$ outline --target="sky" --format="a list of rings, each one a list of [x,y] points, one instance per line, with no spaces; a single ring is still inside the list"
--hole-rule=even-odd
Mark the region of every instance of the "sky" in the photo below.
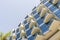
[[[35,6],[37,6],[40,2],[40,0],[0,0],[0,32],[7,33],[7,32],[13,30],[11,29],[16,29],[17,28],[19,23],[23,21],[26,15],[30,14],[32,10],[34,7]]]

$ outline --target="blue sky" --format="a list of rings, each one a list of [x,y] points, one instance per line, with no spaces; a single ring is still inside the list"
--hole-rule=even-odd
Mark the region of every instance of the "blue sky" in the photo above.
[[[0,32],[4,32],[5,33],[13,29],[16,29],[17,28],[19,23],[24,20],[24,17],[28,14],[30,14],[33,7],[38,5],[40,2],[40,0],[0,0]]]

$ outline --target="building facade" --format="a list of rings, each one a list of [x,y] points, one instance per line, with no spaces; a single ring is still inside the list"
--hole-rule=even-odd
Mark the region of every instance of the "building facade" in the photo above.
[[[9,40],[24,40],[22,39],[27,40],[60,40],[60,0],[41,0],[41,2],[38,6],[33,8],[31,14],[30,14],[26,16],[24,21],[17,26],[19,27],[14,30],[12,32],[11,37],[10,35]]]

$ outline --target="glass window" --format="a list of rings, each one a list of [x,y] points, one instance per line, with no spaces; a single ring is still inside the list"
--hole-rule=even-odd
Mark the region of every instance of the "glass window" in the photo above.
[[[20,38],[20,33],[17,33],[19,34],[15,34],[17,35],[17,39]]]
[[[17,28],[16,31],[17,34],[19,32],[19,28]]]

